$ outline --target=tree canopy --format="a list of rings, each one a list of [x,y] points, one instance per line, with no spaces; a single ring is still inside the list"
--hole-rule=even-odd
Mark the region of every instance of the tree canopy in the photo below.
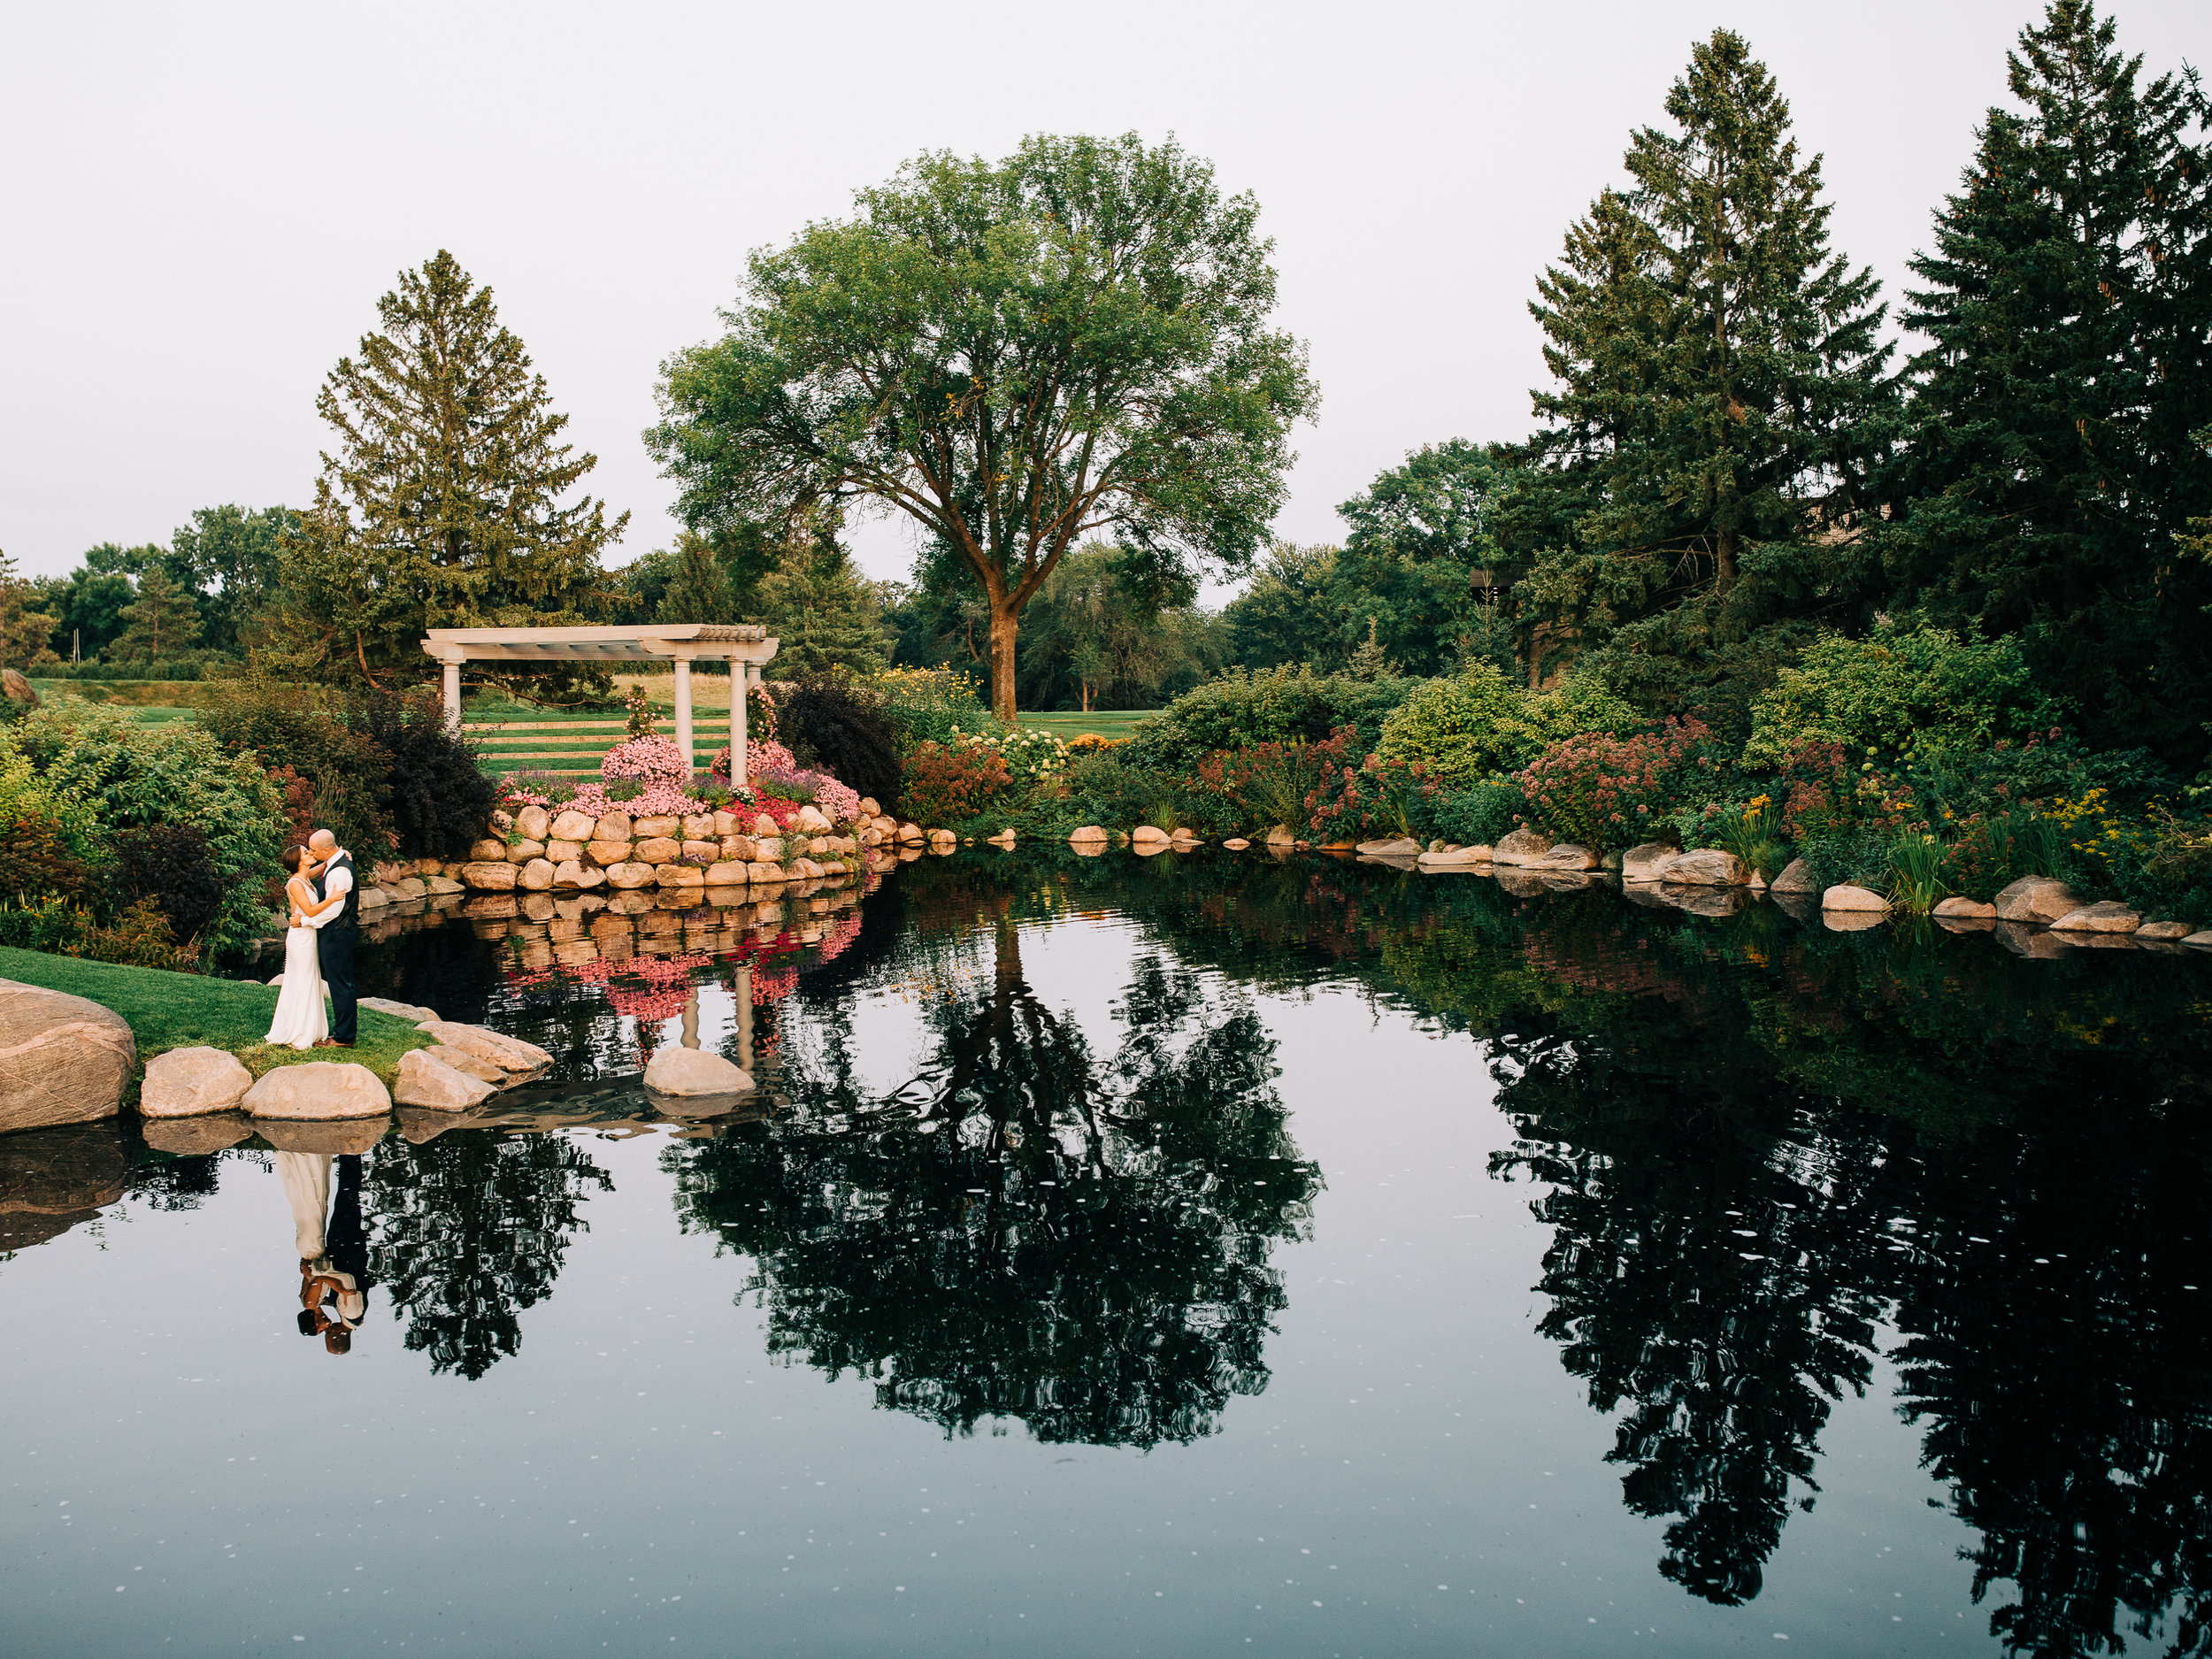
[[[859,192],[853,219],[811,225],[787,248],[757,252],[725,338],[669,358],[649,445],[681,488],[680,511],[696,528],[779,518],[816,503],[862,498],[915,519],[926,537],[925,562],[953,566],[981,589],[988,607],[994,709],[1012,716],[1019,614],[1072,547],[1107,538],[1169,575],[1248,565],[1283,500],[1290,426],[1317,401],[1301,344],[1268,326],[1277,281],[1249,196],[1221,196],[1209,166],[1171,143],[1148,148],[1132,134],[1117,140],[1033,136],[1000,164],[926,153],[884,186]]]
[[[605,601],[598,556],[622,534],[627,513],[608,523],[603,501],[567,495],[597,463],[559,440],[569,418],[550,409],[550,394],[517,336],[499,324],[490,288],[479,285],[442,250],[377,303],[381,331],[362,337],[357,357],[341,358],[318,396],[318,410],[337,438],[336,453],[326,452],[313,503],[282,539],[285,583],[262,641],[273,662],[320,679],[385,681],[424,668],[419,641],[425,628],[522,623],[551,626],[587,622]],[[563,664],[546,675],[558,680],[580,672]]]

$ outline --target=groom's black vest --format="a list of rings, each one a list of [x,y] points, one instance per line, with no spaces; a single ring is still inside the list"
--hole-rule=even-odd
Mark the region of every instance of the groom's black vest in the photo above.
[[[341,931],[350,932],[356,930],[359,906],[359,887],[357,878],[349,885],[340,915],[324,926],[324,933]],[[314,884],[318,898],[326,898],[325,884],[330,871],[343,866],[351,875],[354,867],[349,855],[342,853],[326,866],[322,877],[318,878]]]

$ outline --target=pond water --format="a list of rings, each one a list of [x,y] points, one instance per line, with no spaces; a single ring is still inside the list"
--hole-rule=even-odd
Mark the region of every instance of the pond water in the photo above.
[[[597,970],[457,926],[384,941],[365,966],[372,987],[528,1038],[559,1056],[558,1076],[484,1125],[418,1118],[331,1170],[327,1249],[367,1290],[349,1353],[302,1331],[294,1207],[303,1155],[260,1142],[181,1157],[148,1148],[128,1122],[0,1139],[0,1647],[16,1654],[728,1652],[1379,1655],[1710,1653],[2206,1652],[2212,1341],[2205,1222],[2212,961],[2144,950],[2024,960],[1986,937],[1823,932],[1760,905],[1732,918],[1638,909],[1610,890],[1516,898],[1494,881],[1300,860],[1074,858],[1050,852],[911,864],[811,939],[695,950],[678,934]],[[745,1118],[683,1123],[646,1110],[634,1075],[651,1046],[689,1040],[750,1060],[767,1105]]]

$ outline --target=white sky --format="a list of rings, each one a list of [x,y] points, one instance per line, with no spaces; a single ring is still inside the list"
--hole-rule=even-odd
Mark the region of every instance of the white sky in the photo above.
[[[1722,23],[1744,32],[1791,100],[1801,147],[1825,154],[1837,245],[1875,266],[1890,295],[1964,163],[1981,111],[2003,96],[2003,51],[2042,5],[2025,0],[1863,0],[1862,4],[1301,4],[938,5],[12,4],[0,17],[0,544],[27,574],[64,572],[95,542],[164,541],[196,505],[307,501],[325,433],[311,407],[322,375],[373,324],[375,298],[442,245],[495,290],[503,320],[525,340],[579,443],[601,457],[591,488],[634,518],[615,563],[669,541],[671,490],[641,448],[660,360],[716,331],[747,251],[849,209],[851,193],[926,148],[1001,157],[1029,132],[1175,134],[1232,190],[1253,190],[1278,251],[1282,324],[1309,342],[1324,404],[1300,449],[1279,534],[1302,541],[1339,538],[1334,506],[1424,442],[1519,436],[1542,365],[1525,304],[1568,223],[1617,172],[1630,127],[1653,120],[1693,42]],[[2122,0],[2121,42],[2154,74],[2212,46],[2200,0]],[[904,575],[910,542],[891,526],[863,525],[856,541],[872,574]]]

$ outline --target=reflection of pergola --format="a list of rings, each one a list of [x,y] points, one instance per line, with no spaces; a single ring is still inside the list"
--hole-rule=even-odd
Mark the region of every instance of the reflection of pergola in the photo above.
[[[774,657],[780,643],[757,624],[722,625],[691,624],[662,626],[449,628],[428,629],[421,648],[443,666],[443,705],[449,725],[457,729],[460,722],[460,667],[467,661],[544,663],[666,662],[673,664],[676,742],[688,764],[695,765],[690,664],[699,659],[728,660],[732,666],[729,722],[733,774],[742,777],[747,740],[745,686],[760,683],[760,666]]]

